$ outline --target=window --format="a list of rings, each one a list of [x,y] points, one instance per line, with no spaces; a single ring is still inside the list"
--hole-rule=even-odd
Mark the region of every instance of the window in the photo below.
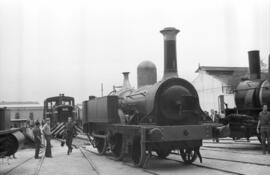
[[[20,119],[20,113],[18,112],[16,112],[15,117],[15,119]]]
[[[233,87],[231,86],[222,86],[222,93],[227,94],[233,94]]]

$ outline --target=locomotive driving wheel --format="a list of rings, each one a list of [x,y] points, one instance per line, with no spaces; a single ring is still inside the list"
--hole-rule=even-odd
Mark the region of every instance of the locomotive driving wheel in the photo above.
[[[134,165],[138,167],[142,167],[144,165],[146,158],[146,152],[145,143],[143,143],[141,142],[141,138],[137,136],[133,140],[132,153],[132,157],[131,155]]]
[[[189,164],[190,164],[196,160],[197,156],[197,153],[193,150],[195,149],[188,148],[190,149],[183,148],[185,149],[180,149],[180,154],[184,162],[184,163]]]
[[[159,158],[164,159],[171,153],[171,150],[169,149],[160,149],[156,150],[156,152]]]
[[[102,138],[94,137],[95,146],[96,146],[98,153],[102,155],[105,154],[105,153],[107,149],[107,143],[106,139]]]
[[[116,160],[122,160],[124,156],[124,140],[122,135],[120,134],[115,134],[110,140],[110,145],[111,151],[113,154]]]

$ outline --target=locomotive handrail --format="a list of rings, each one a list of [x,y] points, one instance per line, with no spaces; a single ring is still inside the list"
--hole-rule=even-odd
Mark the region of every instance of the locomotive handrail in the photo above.
[[[127,97],[133,98],[132,97],[132,96],[143,95],[141,96],[146,96],[146,92],[145,91],[143,92],[137,93],[126,96]]]

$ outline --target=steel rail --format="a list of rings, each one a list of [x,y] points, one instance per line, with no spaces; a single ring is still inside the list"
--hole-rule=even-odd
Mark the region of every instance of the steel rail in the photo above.
[[[100,175],[100,173],[92,160],[88,157],[87,157],[81,148],[80,146],[79,149],[80,151],[84,157],[88,162],[97,175]]]
[[[28,158],[14,167],[9,170],[2,175],[7,175],[8,174],[14,170],[21,166],[27,162],[33,159],[35,157],[30,156],[32,157]],[[41,151],[42,154],[44,151]],[[44,159],[44,156],[41,158]],[[33,174],[36,175],[38,174]]]

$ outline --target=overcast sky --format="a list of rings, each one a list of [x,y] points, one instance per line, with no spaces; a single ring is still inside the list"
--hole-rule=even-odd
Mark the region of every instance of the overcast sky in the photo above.
[[[159,31],[165,27],[171,26],[178,28],[180,32],[177,37],[178,70],[179,76],[191,81],[196,77],[195,71],[199,65],[204,66],[248,66],[247,50],[260,50],[261,57],[266,63],[270,48],[270,0],[166,0],[162,1],[154,0],[110,0],[106,1],[76,0],[72,1],[66,0],[0,0],[0,101],[24,101],[29,100],[42,102],[45,98],[63,93],[70,96],[74,96],[77,102],[87,99],[89,95],[101,96],[100,83],[104,83],[104,95],[112,91],[112,85],[122,85],[122,77],[121,72],[127,71],[131,72],[130,77],[132,86],[136,87],[136,67],[142,60],[150,60],[156,64],[159,81],[163,73],[163,38]]]

